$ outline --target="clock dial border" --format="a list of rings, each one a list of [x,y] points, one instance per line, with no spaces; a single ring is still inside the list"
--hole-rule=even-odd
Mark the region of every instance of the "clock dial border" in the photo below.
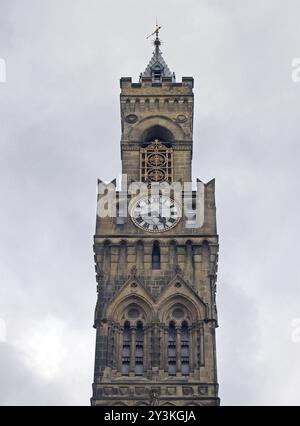
[[[137,200],[131,208],[130,211],[130,216],[131,220],[135,226],[144,231],[152,234],[163,233],[171,230],[176,227],[179,223],[182,217],[182,207],[179,202],[167,196],[156,196],[161,200],[166,199],[173,204],[176,208],[177,213],[175,218],[170,216],[166,221],[168,227],[162,227],[157,224],[151,224],[141,218],[141,216],[136,217],[135,212],[139,203],[143,200],[146,200],[148,204],[150,199],[155,196],[144,196]],[[142,225],[143,222],[146,226]],[[151,225],[153,227],[151,230]],[[171,224],[170,222],[171,219]]]

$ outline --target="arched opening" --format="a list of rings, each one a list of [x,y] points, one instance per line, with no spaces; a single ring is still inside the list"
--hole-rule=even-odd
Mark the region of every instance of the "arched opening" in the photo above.
[[[135,374],[138,376],[142,376],[143,374],[144,351],[144,331],[142,322],[139,321],[137,325],[136,336],[136,351],[135,370]]]
[[[161,266],[161,260],[160,247],[159,242],[155,241],[153,244],[152,255],[152,269],[155,270],[160,270]]]
[[[129,375],[130,369],[130,359],[131,339],[131,333],[130,324],[131,323],[127,322],[124,324],[123,337],[123,341],[122,362],[122,375]]]
[[[169,326],[168,335],[168,371],[169,375],[174,376],[176,376],[176,333],[175,324],[174,322],[170,322]]]
[[[182,324],[181,331],[181,357],[182,375],[184,376],[188,376],[189,374],[190,369],[189,352],[189,330],[188,325],[186,321],[185,320]]]
[[[144,144],[143,146],[147,146],[150,142],[152,142],[157,139],[162,142],[163,142],[167,145],[171,145],[174,139],[174,137],[171,131],[165,127],[159,125],[155,125],[147,129],[142,136],[142,140]]]

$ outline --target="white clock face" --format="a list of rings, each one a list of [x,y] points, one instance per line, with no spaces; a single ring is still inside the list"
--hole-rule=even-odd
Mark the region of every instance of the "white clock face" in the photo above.
[[[140,198],[134,205],[130,212],[133,223],[144,231],[156,233],[168,231],[177,225],[181,218],[182,213],[180,205],[178,203],[166,196],[151,196]]]

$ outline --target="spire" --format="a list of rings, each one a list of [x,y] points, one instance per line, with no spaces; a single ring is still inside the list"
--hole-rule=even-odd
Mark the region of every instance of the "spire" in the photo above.
[[[156,30],[146,38],[148,39],[154,35],[156,35],[154,42],[155,49],[152,57],[148,65],[145,70],[141,75],[141,77],[152,77],[153,82],[161,82],[162,77],[172,77],[173,81],[175,81],[175,73],[171,72],[163,57],[160,49],[161,43],[159,36],[159,31],[163,28],[156,23]]]

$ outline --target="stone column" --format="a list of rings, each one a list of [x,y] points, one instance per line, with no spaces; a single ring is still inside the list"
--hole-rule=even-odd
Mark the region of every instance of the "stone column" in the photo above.
[[[189,365],[190,373],[193,373],[194,369],[194,347],[193,340],[194,328],[195,327],[191,326],[189,328]]]
[[[120,341],[120,329],[119,325],[115,325],[115,330],[114,337],[115,337],[114,341],[114,345],[113,368],[117,370],[117,372],[119,367]]]
[[[143,370],[144,374],[147,372],[148,368],[149,350],[150,349],[148,346],[148,326],[144,326],[143,332],[144,330],[144,337],[143,356]]]
[[[108,367],[112,367],[112,363],[113,347],[113,327],[111,324],[108,326],[107,341],[107,359],[106,364]]]
[[[164,369],[167,374],[169,370],[168,358],[169,350],[168,332],[169,333],[168,327],[165,326],[164,329],[164,357],[165,355],[164,364]]]
[[[111,270],[111,247],[109,242],[107,242],[104,244],[103,253],[103,270],[105,274],[109,281]]]
[[[187,279],[193,284],[192,280],[193,278],[193,248],[192,243],[193,242],[189,241],[186,246],[186,257],[185,268],[184,273]]]
[[[176,326],[176,367],[177,373],[181,373],[181,328],[180,326]]]
[[[173,273],[177,264],[177,252],[175,240],[174,242],[173,240],[169,246],[169,265],[171,273]]]
[[[131,338],[130,357],[130,371],[131,373],[135,373],[136,357],[136,328],[137,327],[133,326],[131,328]]]
[[[144,266],[144,245],[142,241],[138,241],[136,245],[136,264],[138,272],[138,276],[139,275],[142,273]]]
[[[159,368],[160,370],[164,370],[164,366],[165,352],[165,344],[164,333],[164,329],[162,325],[159,327],[159,331],[160,347],[160,364]]]
[[[151,325],[147,325],[146,335],[147,347],[146,360],[147,358],[147,370],[149,370],[152,362],[152,346],[151,329]]]
[[[152,326],[152,366],[155,367],[159,367],[160,358],[160,354],[159,335],[159,331],[157,323]]]
[[[117,368],[118,372],[122,372],[122,366],[123,348],[123,334],[124,328],[120,326],[118,329],[118,333],[119,339],[118,337],[119,342],[118,346],[117,363]]]
[[[127,246],[126,242],[122,241],[120,245],[119,259],[118,266],[118,278],[120,279],[124,279],[126,276],[127,278],[127,266],[126,268],[127,262]]]
[[[199,329],[198,325],[195,325],[193,336],[194,338],[194,360],[194,367],[195,369],[199,368],[200,362],[201,362],[200,358],[201,354],[200,355],[199,337]]]

